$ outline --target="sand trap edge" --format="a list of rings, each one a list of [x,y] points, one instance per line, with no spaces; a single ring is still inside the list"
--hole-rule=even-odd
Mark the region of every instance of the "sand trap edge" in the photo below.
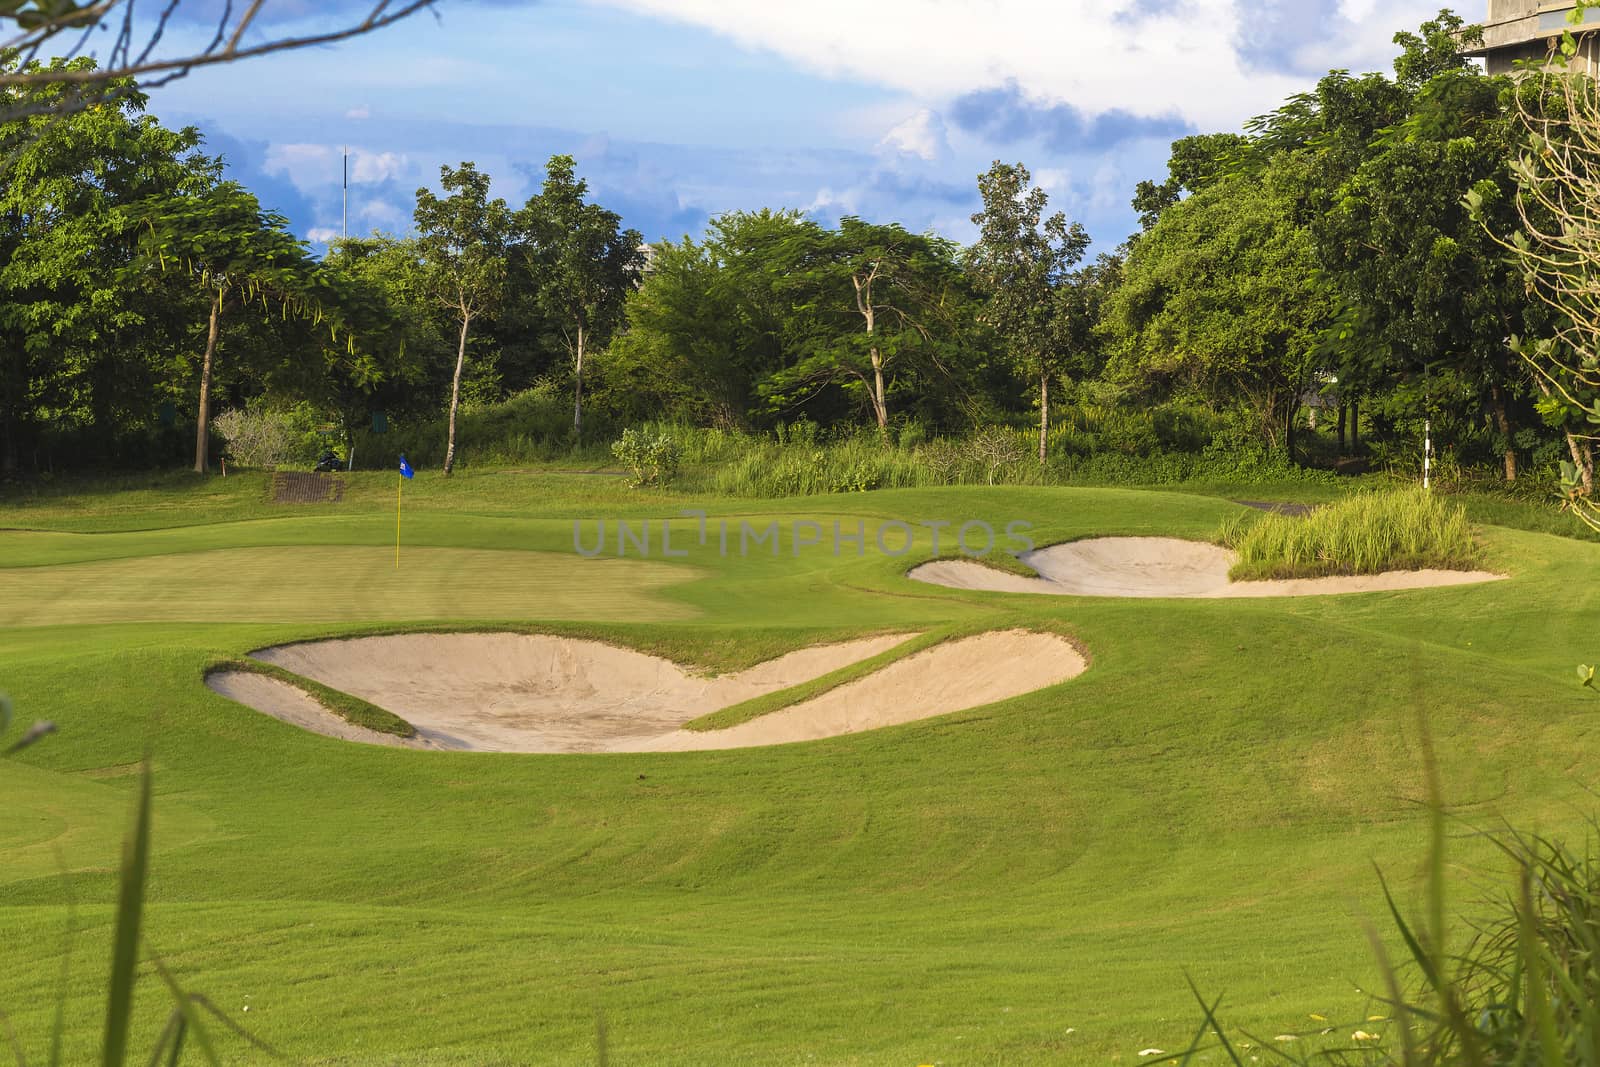
[[[1201,590],[1174,588],[1158,589],[1092,590],[1077,588],[1048,576],[1050,568],[1037,566],[1031,558],[1047,557],[1053,551],[1105,542],[1169,543],[1175,551],[1208,549],[1232,555],[1227,548],[1201,539],[1142,534],[1138,535],[1093,535],[1054,542],[1034,549],[1018,558],[1023,564],[1034,568],[1039,576],[1031,578],[966,557],[940,557],[910,565],[901,574],[909,580],[964,592],[1001,593],[1082,597],[1088,599],[1240,599],[1320,596],[1430,589],[1489,583],[1509,579],[1509,575],[1480,570],[1468,571],[1430,569],[1396,570],[1372,574],[1238,581],[1229,580],[1226,567],[1212,574],[1196,568],[1189,576],[1216,583],[1214,587]],[[1129,561],[1126,568],[1130,580],[1138,574],[1141,564]]]
[[[330,709],[308,689],[271,673],[223,665],[206,671],[203,678],[206,688],[230,701],[293,727],[328,738],[378,746],[420,749],[441,749],[449,747],[419,734],[409,737],[373,730],[350,721]]]
[[[903,660],[943,644],[992,632],[992,628],[981,627],[967,630],[906,633],[900,644],[868,658],[774,692],[736,703],[690,720],[678,729],[683,732],[715,734],[810,701],[875,673]],[[1010,628],[1031,633],[1047,633],[1067,641],[1088,664],[1091,660],[1088,650],[1076,636],[1045,627],[1029,626]]]
[[[898,643],[862,660],[765,695],[782,701],[763,714],[719,730],[688,732],[679,728],[649,741],[678,737],[691,743],[665,747],[649,743],[586,750],[602,752],[649,752],[755,747],[840,736],[932,718],[1001,702],[1075,678],[1089,668],[1090,657],[1079,639],[1054,627],[1014,627],[953,634],[898,633],[877,638],[898,637]],[[1005,641],[1008,637],[1050,642],[1070,654],[1067,669],[1043,678],[1030,688],[1008,691],[989,690],[971,693],[967,703],[907,715],[895,709],[904,702],[904,692],[895,692],[857,723],[852,715],[840,724],[803,737],[790,735],[768,740],[763,736],[789,713],[840,699],[835,694],[882,684],[882,677],[904,671],[906,662],[960,652],[960,645]],[[315,694],[315,688],[346,695],[313,679],[304,679],[283,667],[263,663],[264,670],[232,669],[224,662],[207,671],[203,681],[215,693],[293,726],[331,738],[395,747],[557,754],[572,750],[533,748],[491,748],[464,745],[450,735],[412,724],[419,736],[408,739],[369,730],[334,713]],[[769,663],[795,653],[830,647],[822,645],[793,650],[762,662]],[[330,638],[269,647],[277,648],[359,638]],[[611,646],[672,664],[669,660],[622,646]],[[749,735],[749,740],[715,743],[732,735]],[[527,636],[503,631],[506,636]]]

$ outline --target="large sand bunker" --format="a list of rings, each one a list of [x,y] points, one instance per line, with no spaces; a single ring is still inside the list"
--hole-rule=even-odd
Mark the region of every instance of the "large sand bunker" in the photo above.
[[[1486,572],[1426,570],[1386,572],[1382,574],[1283,580],[1230,582],[1227,573],[1237,558],[1233,552],[1215,545],[1170,538],[1144,537],[1104,537],[1059,544],[1022,554],[1019,559],[1039,573],[1036,579],[1010,573],[968,560],[936,560],[911,569],[908,576],[915,580],[961,589],[1081,596],[1211,598],[1300,596],[1435,587],[1497,580],[1503,576]]]
[[[892,725],[999,701],[1070,679],[1085,670],[1085,660],[1071,643],[1056,635],[1010,630],[944,642],[798,704],[720,731],[688,731],[680,728],[692,719],[758,696],[780,691],[885,651],[909,639],[907,634],[883,636],[799,650],[733,675],[697,677],[669,660],[596,642],[545,635],[491,634],[415,634],[313,642],[259,650],[253,656],[389,710],[417,727],[418,738],[404,741],[356,727],[333,715],[306,693],[278,679],[242,672],[217,672],[206,683],[220,694],[306,729],[350,740],[421,747],[513,752],[610,752],[721,749],[808,740]]]

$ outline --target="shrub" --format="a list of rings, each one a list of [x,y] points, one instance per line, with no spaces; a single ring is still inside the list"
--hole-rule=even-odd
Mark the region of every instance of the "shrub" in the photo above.
[[[633,478],[631,484],[636,487],[668,484],[677,477],[682,456],[682,449],[670,435],[646,430],[627,429],[612,446],[613,455],[632,472]]]
[[[273,407],[261,402],[252,402],[245,408],[222,412],[213,419],[213,427],[225,443],[228,455],[237,466],[269,470],[284,466],[311,466],[326,445],[324,437],[318,433],[316,412],[307,403],[288,408]]]
[[[1219,532],[1218,539],[1239,553],[1239,560],[1229,573],[1233,579],[1264,579],[1366,574],[1427,568],[1470,569],[1480,558],[1463,508],[1416,487],[1357,494],[1301,517],[1278,514],[1267,515],[1245,528],[1232,523]]]

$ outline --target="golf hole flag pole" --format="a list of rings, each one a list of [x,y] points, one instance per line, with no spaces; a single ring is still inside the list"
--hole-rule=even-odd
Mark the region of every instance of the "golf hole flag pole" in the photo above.
[[[413,478],[415,473],[403,452],[399,459],[399,476],[397,480],[396,540],[395,559],[396,570],[400,568],[401,520],[401,509],[402,493],[404,481]]]

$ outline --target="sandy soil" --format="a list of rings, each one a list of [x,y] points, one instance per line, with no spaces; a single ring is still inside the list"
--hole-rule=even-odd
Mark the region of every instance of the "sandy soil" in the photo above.
[[[899,660],[873,673],[808,700],[727,729],[702,732],[676,731],[642,747],[660,751],[708,750],[779,744],[824,738],[905,723],[1000,701],[1067,681],[1085,671],[1088,662],[1069,641],[1056,635],[1015,630],[998,631],[946,642]]]
[[[255,656],[386,708],[415,725],[419,738],[408,742],[357,727],[333,715],[307,694],[276,679],[247,673],[217,673],[207,681],[220,694],[301,727],[343,739],[390,745],[514,752],[608,752],[719,749],[800,741],[877,728],[994,702],[1073,678],[1087,663],[1069,641],[1054,635],[1007,631],[946,642],[794,706],[723,731],[689,732],[680,727],[700,715],[794,685],[873,656],[911,638],[903,634],[802,649],[735,674],[711,678],[695,676],[668,660],[591,641],[536,635],[494,634],[415,634],[306,643],[259,650]]]
[[[544,752],[624,751],[669,732],[700,715],[802,682],[878,654],[908,639],[910,635],[888,635],[799,650],[741,672],[714,677],[698,676],[665,659],[597,642],[542,635],[462,633],[397,635],[304,643],[259,650],[254,657],[360,697],[405,719],[441,747],[497,751]],[[304,708],[244,701],[259,710],[282,717],[280,709],[304,719]]]
[[[911,579],[961,589],[1079,596],[1213,598],[1303,596],[1436,587],[1498,580],[1505,576],[1479,571],[1396,571],[1370,575],[1265,581],[1230,582],[1227,573],[1236,558],[1232,552],[1219,546],[1170,538],[1120,537],[1082,540],[1039,549],[1018,557],[1038,572],[1037,579],[1011,574],[968,560],[940,560],[921,565],[908,572]]]

